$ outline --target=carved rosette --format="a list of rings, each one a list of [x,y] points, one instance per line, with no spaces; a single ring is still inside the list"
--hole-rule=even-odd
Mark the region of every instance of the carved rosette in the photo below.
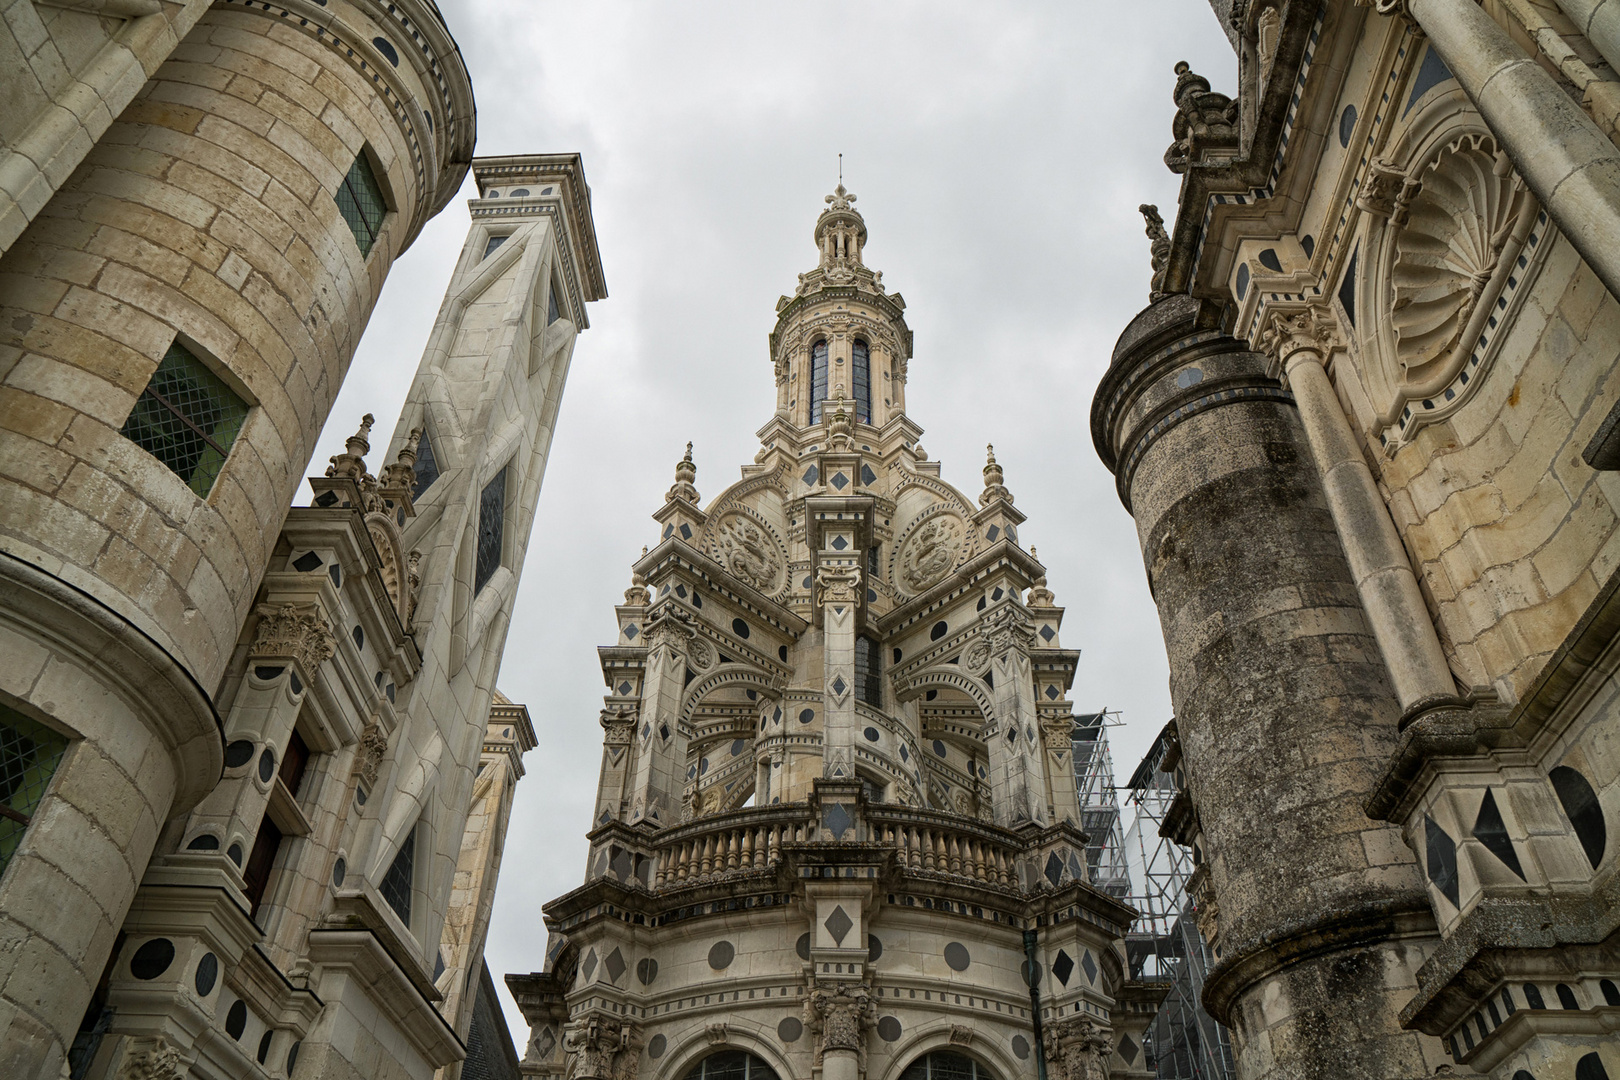
[[[336,639],[320,605],[313,603],[304,604],[262,605],[257,609],[260,618],[248,655],[254,659],[280,659],[298,662],[310,676],[335,652]]]
[[[1050,1080],[1107,1080],[1106,1064],[1110,1051],[1111,1029],[1091,1016],[1083,1014],[1050,1023],[1042,1032]]]
[[[964,669],[973,674],[980,674],[989,667],[991,659],[991,644],[985,637],[977,637],[967,645],[962,654],[961,665]]]
[[[941,513],[921,524],[902,544],[896,563],[897,580],[911,595],[919,594],[943,579],[955,564],[962,550],[966,528],[955,514]]]

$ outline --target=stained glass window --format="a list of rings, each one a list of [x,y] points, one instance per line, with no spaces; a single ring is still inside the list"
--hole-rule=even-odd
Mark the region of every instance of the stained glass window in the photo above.
[[[379,886],[380,894],[408,928],[410,924],[414,883],[414,859],[419,825],[414,827],[407,836]]]
[[[827,395],[828,370],[828,347],[826,341],[819,341],[812,347],[811,358],[811,385],[810,424],[820,423],[822,417],[822,405]]]
[[[441,474],[429,430],[424,425],[417,451],[417,459],[415,463],[415,479],[412,492],[412,500],[419,500],[424,493]]]
[[[0,704],[0,874],[4,873],[46,791],[68,743],[67,739],[10,708]]]
[[[181,478],[197,494],[206,498],[250,409],[246,403],[177,340],[170,348],[135,403],[120,433],[154,456]]]
[[[870,362],[867,342],[858,340],[853,343],[852,358],[853,397],[856,403],[856,421],[863,423],[871,423],[871,415]]]
[[[366,154],[363,150],[355,160],[335,195],[335,200],[344,219],[350,228],[362,256],[368,255],[377,240],[387,209],[386,201]]]
[[[504,523],[507,469],[503,468],[486,486],[481,494],[477,540],[475,583],[475,593],[480,592],[501,564],[503,555]]]

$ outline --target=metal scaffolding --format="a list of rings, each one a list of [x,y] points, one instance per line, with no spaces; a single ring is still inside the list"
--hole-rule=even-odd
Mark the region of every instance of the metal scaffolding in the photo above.
[[[1120,899],[1125,899],[1131,888],[1125,863],[1121,817],[1106,729],[1122,722],[1118,713],[1110,714],[1106,710],[1096,713],[1075,715],[1072,733],[1072,755],[1081,812],[1081,828],[1088,835],[1087,864],[1090,883]]]
[[[1168,981],[1172,985],[1144,1042],[1148,1060],[1160,1080],[1232,1080],[1235,1074],[1228,1030],[1203,1011],[1201,992],[1211,959],[1197,925],[1194,905],[1186,893],[1185,882],[1194,869],[1190,852],[1158,833],[1176,789],[1170,776],[1159,771],[1170,729],[1167,724],[1127,783],[1127,799],[1136,812],[1122,842],[1122,859],[1129,884],[1128,902],[1141,913],[1125,940],[1132,978]]]

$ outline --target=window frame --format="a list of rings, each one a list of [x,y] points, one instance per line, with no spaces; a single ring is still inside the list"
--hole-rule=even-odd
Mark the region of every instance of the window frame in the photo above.
[[[23,847],[33,823],[47,799],[53,795],[64,765],[78,740],[73,738],[5,699],[0,699],[0,723],[14,728],[22,735],[38,745],[40,741],[35,735],[42,734],[59,741],[48,775],[44,776],[31,809],[25,813],[12,806],[14,792],[0,804],[0,817],[8,824],[21,827],[15,834],[15,843],[8,854],[0,849],[0,880],[4,879],[5,874],[18,851]],[[25,773],[39,767],[38,762],[28,765]],[[27,730],[23,724],[39,729],[38,733]],[[13,716],[21,724],[12,723]]]
[[[828,391],[830,356],[830,344],[827,338],[820,338],[810,346],[809,375],[809,424],[821,423],[822,418],[822,406],[827,397]],[[819,372],[819,397],[818,394],[818,370]]]
[[[508,531],[511,519],[512,491],[512,462],[508,461],[479,488],[477,523],[475,527],[473,561],[473,596],[478,597],[502,567],[507,566],[510,553]],[[486,501],[490,492],[498,483],[501,490],[500,520],[495,558],[485,571],[483,558],[484,516],[488,507]]]
[[[387,171],[380,164],[369,143],[365,143],[331,195],[339,211],[340,218],[348,229],[363,260],[369,260],[388,223],[389,215],[396,211],[396,202],[387,180]],[[351,177],[364,160],[367,174],[376,188],[377,201],[382,205],[382,213],[374,225],[370,222],[351,182]],[[369,235],[368,241],[363,243],[340,198],[346,192],[357,216]]]
[[[145,385],[130,406],[130,410],[119,430],[119,435],[162,464],[197,496],[206,500],[211,496],[226,468],[232,451],[249,424],[258,403],[238,378],[208,352],[185,335],[177,333],[152,371]],[[161,377],[190,376],[190,372],[181,369],[188,363],[217,383],[218,387],[201,387],[206,391],[221,390],[235,399],[223,403],[240,411],[234,418],[228,413],[208,431],[204,431],[197,417],[189,415],[153,385]],[[148,399],[153,403],[146,411],[158,410],[157,419],[172,417],[205,445],[184,474],[141,439],[155,439],[156,420],[143,414],[138,427],[131,428]],[[217,437],[222,426],[233,420],[236,426],[223,443]],[[205,473],[210,451],[218,457],[211,474]],[[208,483],[199,491],[198,482],[205,475]]]
[[[851,396],[855,402],[856,422],[872,424],[871,364],[869,343],[863,338],[858,337],[853,340],[851,350]]]

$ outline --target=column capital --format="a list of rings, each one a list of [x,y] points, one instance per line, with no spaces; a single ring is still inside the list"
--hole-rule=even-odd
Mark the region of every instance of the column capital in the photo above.
[[[1410,0],[1355,0],[1355,6],[1372,7],[1377,14],[1401,18],[1414,23],[1416,22],[1410,11]]]
[[[1314,304],[1302,307],[1274,307],[1264,313],[1261,331],[1257,338],[1258,350],[1267,356],[1271,375],[1280,379],[1285,376],[1289,366],[1296,358],[1309,359],[1322,365],[1339,336],[1336,318],[1325,304]]]

